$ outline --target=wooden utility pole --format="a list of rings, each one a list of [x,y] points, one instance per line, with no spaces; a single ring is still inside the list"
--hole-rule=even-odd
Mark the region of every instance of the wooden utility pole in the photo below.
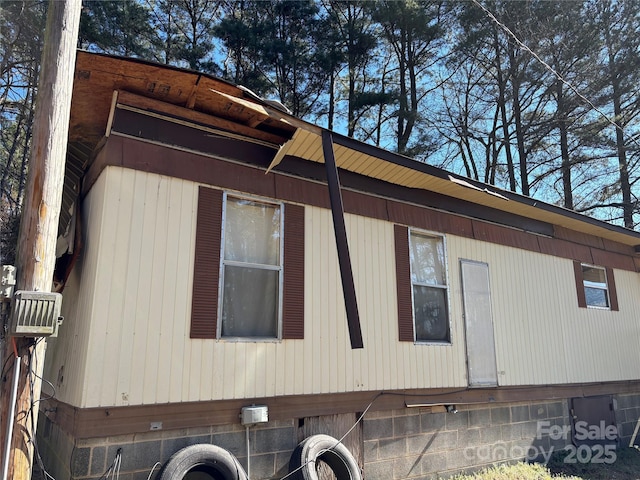
[[[71,100],[81,5],[81,0],[50,0],[49,4],[37,97],[28,176],[19,237],[16,278],[16,290],[50,292],[55,264],[55,249],[63,187]],[[2,424],[15,420],[11,442],[8,446],[11,450],[7,480],[30,480],[33,460],[33,442],[37,420],[38,402],[40,395],[39,381],[33,381],[41,376],[44,362],[45,344],[43,339],[35,345],[33,339],[16,339],[22,363],[15,419],[4,418],[8,409],[4,407],[10,397],[11,382],[2,382]],[[0,434],[4,437],[5,429],[1,429]]]

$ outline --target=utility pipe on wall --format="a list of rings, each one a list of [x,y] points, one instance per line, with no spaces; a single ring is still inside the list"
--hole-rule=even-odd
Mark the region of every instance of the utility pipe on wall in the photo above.
[[[250,461],[251,452],[250,454],[250,425],[246,425],[246,440],[247,462],[247,469],[246,471],[247,475],[247,479],[250,480],[251,476]]]
[[[14,423],[15,423],[15,413],[18,387],[19,383],[21,358],[18,354],[16,345],[15,338],[12,339],[15,357],[14,373],[11,392],[10,403],[10,410],[7,419],[6,437],[4,453],[3,452],[2,475],[2,480],[8,480],[8,472]]]

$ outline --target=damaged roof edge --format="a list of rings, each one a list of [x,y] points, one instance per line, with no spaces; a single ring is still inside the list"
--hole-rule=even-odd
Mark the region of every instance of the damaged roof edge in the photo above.
[[[156,68],[161,68],[164,70],[171,70],[180,73],[186,73],[211,79],[226,84],[230,87],[242,90],[239,86],[229,81],[208,73],[203,72],[184,67],[180,67],[168,64],[164,64],[136,57],[129,57],[98,52],[94,52],[84,49],[77,49],[77,54],[87,54],[95,56],[134,63]]]
[[[636,252],[640,249],[640,232],[607,222],[555,205],[465,177],[393,152],[371,145],[335,132],[331,132],[334,144],[422,174],[437,179],[457,184],[461,188],[477,189],[502,201],[512,201],[526,208],[533,208],[557,217],[556,225],[562,226],[562,218],[589,225],[597,230],[603,229],[616,235],[623,235],[628,238],[627,245],[634,245]],[[225,98],[228,105],[235,103],[239,109],[251,115],[256,112],[287,129],[285,138],[290,137],[274,157],[274,161],[268,169],[275,168],[277,164],[284,156],[288,148],[296,142],[296,137],[300,129],[319,137],[326,129],[295,116],[278,108],[268,101],[237,85],[213,75],[179,67],[160,64],[143,59],[118,56],[79,50],[79,60],[84,55],[92,55],[89,65],[96,66],[96,57],[134,64],[145,65],[144,69],[152,68],[174,72],[177,79],[179,75],[204,77],[224,86],[225,92],[216,92],[221,98]],[[172,103],[170,98],[158,98],[158,100]],[[512,207],[500,207],[508,212]],[[209,116],[216,114],[208,111]],[[74,81],[79,82],[79,77]]]
[[[453,181],[460,184],[467,183],[471,187],[499,197],[570,218],[577,220],[612,231],[637,238],[640,243],[640,232],[594,218],[563,207],[552,204],[510,191],[450,172],[435,166],[424,163],[403,155],[391,152],[375,146],[367,144],[343,135],[334,133],[333,137],[335,143],[390,162],[442,179]],[[640,245],[635,250],[640,250]]]

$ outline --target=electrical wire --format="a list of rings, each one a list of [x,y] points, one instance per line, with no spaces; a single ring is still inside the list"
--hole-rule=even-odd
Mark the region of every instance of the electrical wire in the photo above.
[[[72,460],[74,457],[75,452],[77,448],[77,441],[74,437],[74,441],[70,456],[69,457],[69,471],[71,475],[72,477],[73,475],[73,467]]]
[[[35,382],[34,377],[41,378],[36,374],[38,362],[36,349],[39,342],[44,340],[41,337],[35,344],[29,355],[29,366],[28,370],[29,374],[30,396],[30,406],[28,415],[30,416],[31,428],[28,441],[32,443],[34,450],[34,455],[40,469],[47,479],[52,480],[56,479],[48,473],[40,454],[36,436],[32,434],[36,432],[34,408],[40,400],[35,400]]]
[[[372,399],[356,421],[348,431],[339,439],[336,442],[332,447],[324,449],[319,452],[318,457],[331,450],[337,447],[353,430],[363,419],[366,414],[376,400],[385,394],[385,392],[380,392]],[[279,480],[284,480],[305,467],[309,464],[315,461],[315,458],[306,462],[283,477]]]
[[[40,402],[49,400],[55,398],[57,393],[56,388],[53,383],[39,375],[37,372],[38,368],[30,370],[36,378],[50,386],[53,392],[53,393],[46,397],[47,398],[42,398],[41,393],[39,399],[33,404],[36,404]],[[39,338],[36,342],[35,346],[42,341],[44,341],[44,338]],[[34,357],[36,351],[34,348]]]
[[[477,6],[495,23],[502,29],[524,50],[530,54],[542,65],[558,79],[596,112],[600,115],[611,125],[620,131],[624,131],[624,127],[612,119],[585,96],[559,73],[516,36],[511,29],[497,19],[497,17],[477,0],[471,0]],[[640,144],[634,137],[630,137],[629,140],[639,146]]]
[[[117,459],[117,465],[115,469],[115,474],[114,478],[119,479],[120,471],[122,460],[122,455],[119,455]]]
[[[33,414],[33,407],[37,402],[35,399],[35,381],[33,377],[33,368],[37,361],[35,350],[35,348],[29,350],[27,361],[27,378],[29,390],[29,408],[20,419],[29,417],[32,424],[32,428],[31,432],[35,432],[34,424],[35,420]],[[16,420],[19,421],[18,416],[16,416]],[[29,434],[28,429],[25,433]],[[28,438],[28,441],[31,441],[31,438]]]
[[[384,392],[380,392],[374,397],[361,414],[358,418],[354,424],[336,443],[332,448],[334,448],[346,438],[353,430],[363,419],[366,414],[376,400],[385,394]],[[326,451],[330,449],[325,449]]]
[[[153,466],[147,478],[147,480],[150,480],[153,473],[156,467],[160,466],[161,464],[160,462],[156,462]]]
[[[53,476],[49,474],[44,465],[44,462],[40,454],[39,449],[36,441],[33,442],[34,446],[34,451],[37,462],[39,467],[41,471],[44,475],[46,480],[47,479],[52,480],[56,480]]]
[[[5,369],[7,366],[10,360],[14,359],[15,358],[13,354],[10,354],[6,359],[3,364],[1,373],[0,378],[4,379],[6,375],[7,374],[8,374],[12,367],[8,367],[10,368],[5,371]]]
[[[6,367],[10,360],[15,359],[15,353],[9,353],[8,357],[5,360],[2,367],[2,371],[1,378],[5,378],[6,373],[7,375],[12,367],[12,365],[10,365],[9,369],[5,370]],[[8,339],[9,337],[5,337],[5,341],[6,341],[8,345]]]
[[[38,360],[36,350],[37,344],[45,339],[40,338],[32,345],[34,348],[30,350],[28,360],[28,379],[30,403],[29,409],[24,416],[28,417],[31,424],[31,430],[26,430],[27,441],[33,444],[34,452],[34,457],[41,471],[47,480],[55,480],[55,478],[47,471],[38,446],[36,437],[31,435],[36,431],[35,420],[34,407],[43,399],[35,400],[35,378],[50,384],[54,390],[54,394],[44,400],[55,397],[55,387],[50,383],[37,374],[37,370]]]
[[[111,464],[98,480],[107,480],[111,475],[115,475],[110,478],[117,479],[119,478],[121,462],[122,450],[121,448],[117,448],[116,454],[112,463]]]
[[[45,339],[40,338],[29,346],[30,349],[27,361],[29,396],[30,400],[28,409],[20,419],[28,418],[31,424],[31,432],[35,432],[35,417],[34,410],[37,404],[41,401],[50,399],[55,397],[56,393],[55,386],[50,382],[37,374],[38,358],[36,351],[37,345]],[[122,461],[122,449],[118,448],[113,462],[102,475],[99,480],[119,480],[120,472]],[[34,456],[46,480],[56,480],[45,468],[37,443],[37,439],[31,435],[29,431],[25,430],[27,437],[27,442],[32,443],[34,450]],[[43,399],[35,400],[35,386],[36,378],[50,385],[54,393],[48,397]],[[153,467],[147,480],[149,480],[154,470],[161,463],[157,462]],[[76,448],[75,443],[74,444],[71,457]]]

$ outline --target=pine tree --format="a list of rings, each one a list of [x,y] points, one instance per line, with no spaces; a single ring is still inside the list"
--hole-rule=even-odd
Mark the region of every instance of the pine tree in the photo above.
[[[48,3],[44,1],[4,1],[2,5],[2,15],[0,15],[0,212],[0,263],[11,264],[15,261],[16,245],[28,165],[29,150],[42,45]]]
[[[374,18],[381,27],[385,40],[394,52],[397,70],[398,99],[396,133],[396,148],[399,153],[414,156],[420,155],[424,150],[419,144],[411,145],[412,133],[421,120],[421,102],[425,93],[426,79],[439,56],[443,31],[440,21],[442,10],[442,2],[425,2],[411,1],[399,2],[390,0],[377,2],[372,5]]]

